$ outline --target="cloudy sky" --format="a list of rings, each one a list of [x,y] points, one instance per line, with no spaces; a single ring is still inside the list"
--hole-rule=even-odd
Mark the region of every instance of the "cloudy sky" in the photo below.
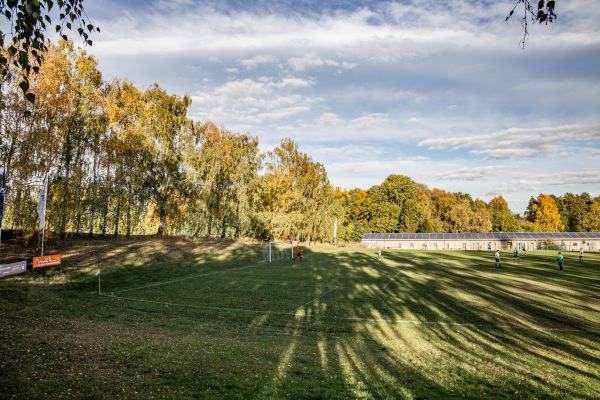
[[[132,82],[143,89],[156,82],[170,94],[189,95],[193,100],[189,116],[201,122],[209,120],[230,131],[257,136],[264,152],[273,149],[287,136],[297,143],[300,150],[324,165],[333,186],[367,189],[382,182],[389,174],[402,174],[431,188],[467,193],[486,202],[501,194],[513,212],[523,214],[530,197],[542,193],[560,195],[585,192],[600,196],[600,3],[596,0],[557,0],[558,21],[549,25],[529,25],[530,35],[523,50],[520,42],[523,36],[520,15],[505,23],[513,0],[407,0],[389,1],[367,0],[205,0],[96,0],[84,2],[88,16],[102,31],[93,35],[94,46],[85,49],[96,57],[106,80],[117,78]]]

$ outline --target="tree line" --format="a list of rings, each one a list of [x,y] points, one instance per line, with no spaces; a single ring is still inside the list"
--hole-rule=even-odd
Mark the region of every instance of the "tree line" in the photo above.
[[[239,238],[246,237],[262,240],[289,238],[299,241],[332,242],[336,224],[337,241],[358,241],[365,232],[475,232],[527,230],[560,231],[600,230],[600,198],[592,199],[588,193],[558,197],[543,195],[531,200],[524,219],[512,213],[503,197],[497,197],[486,203],[467,194],[431,189],[404,176],[391,174],[384,182],[367,190],[334,188],[330,183],[324,166],[301,151],[291,139],[285,139],[273,150],[260,153],[258,138],[247,134],[233,133],[210,122],[197,122],[186,116],[192,100],[187,96],[171,95],[155,84],[143,90],[124,80],[104,81],[95,59],[69,41],[48,45],[38,74],[29,78],[29,90],[35,97],[35,102],[24,101],[18,79],[3,82],[0,94],[0,162],[7,167],[6,199],[3,229],[28,234],[36,231],[38,225],[37,206],[38,193],[44,179],[49,178],[45,231],[55,235],[180,235]]]

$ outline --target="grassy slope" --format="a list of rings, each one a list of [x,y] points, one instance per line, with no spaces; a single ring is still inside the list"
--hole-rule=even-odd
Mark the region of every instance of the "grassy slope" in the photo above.
[[[147,239],[80,241],[50,244],[45,254],[63,253],[62,269],[29,272],[0,280],[0,398],[173,398],[320,398],[324,399],[377,398],[594,398],[600,396],[598,365],[600,355],[599,332],[600,254],[586,254],[586,263],[578,264],[576,253],[566,253],[565,272],[556,271],[555,253],[531,252],[514,265],[506,252],[503,269],[493,269],[493,256],[486,252],[384,252],[384,259],[378,262],[374,251],[319,247],[305,248],[305,261],[259,264],[263,248],[238,242]],[[29,257],[36,249],[2,247],[1,263],[13,261],[19,251]],[[102,268],[102,295],[98,295],[97,280],[93,273]]]

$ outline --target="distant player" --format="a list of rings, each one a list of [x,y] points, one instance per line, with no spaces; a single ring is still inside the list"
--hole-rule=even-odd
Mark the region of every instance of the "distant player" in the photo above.
[[[495,267],[501,268],[501,263],[499,250],[496,250],[495,255]]]
[[[294,262],[298,257],[301,262],[302,260],[302,251],[301,247],[299,247],[296,255],[293,260]]]
[[[582,263],[583,263],[583,259],[584,253],[583,247],[580,248],[579,257],[579,262]]]
[[[557,261],[560,269],[562,272],[563,268],[563,255],[559,252],[557,257]]]
[[[382,256],[381,249],[378,249],[378,259],[382,259],[383,258]]]
[[[513,262],[519,262],[520,264],[519,256],[518,247],[515,247],[514,251],[513,252]]]
[[[523,244],[522,249],[523,254],[526,255],[526,248],[525,244]]]

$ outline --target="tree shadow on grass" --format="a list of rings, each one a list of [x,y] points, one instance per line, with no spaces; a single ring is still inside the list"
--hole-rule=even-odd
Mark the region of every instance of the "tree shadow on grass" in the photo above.
[[[399,386],[392,393],[400,397],[418,396],[425,390],[428,396],[443,398],[451,397],[510,396],[519,395],[532,398],[561,397],[587,398],[597,393],[596,381],[599,377],[594,367],[598,362],[597,322],[592,315],[572,315],[563,305],[568,295],[561,295],[560,287],[551,288],[549,296],[539,292],[535,297],[505,289],[510,274],[525,275],[503,270],[480,269],[481,256],[470,266],[463,266],[470,261],[462,255],[443,254],[444,266],[436,265],[439,255],[431,259],[399,253],[387,256],[388,266],[378,268],[391,279],[371,286],[363,284],[372,277],[360,273],[360,268],[353,268],[349,281],[360,282],[355,289],[345,285],[346,295],[361,299],[350,303],[339,302],[345,309],[327,308],[353,322],[358,332],[351,347],[342,353],[353,353],[355,370],[363,363],[371,364],[371,379],[385,381],[386,377],[402,376],[407,371],[411,371],[409,382],[419,382],[418,389]],[[403,343],[395,352],[386,354],[388,362],[373,361],[378,348],[385,349],[396,343]],[[352,265],[373,264],[372,258],[350,253],[345,263]],[[544,279],[545,275],[533,274],[528,280],[536,282]],[[580,308],[585,307],[585,297],[572,303]],[[476,276],[466,268],[475,268]],[[549,283],[556,285],[555,278],[550,278]],[[345,364],[340,357],[340,369]],[[355,360],[361,354],[364,360]],[[365,347],[359,350],[357,343]],[[318,315],[319,309],[311,314]],[[398,268],[405,268],[398,274]]]
[[[94,376],[94,368],[76,356],[76,349],[84,349],[112,368],[91,384],[65,377],[65,384],[76,382],[85,391],[95,393],[92,386],[111,378],[113,385],[106,393],[118,394],[121,389],[133,397],[182,398],[407,398],[591,398],[598,393],[598,315],[589,301],[598,279],[590,267],[583,267],[566,278],[549,272],[545,257],[530,257],[523,265],[495,270],[488,254],[457,252],[385,252],[384,260],[377,260],[373,251],[306,250],[303,263],[282,262],[255,267],[260,248],[223,246],[224,258],[207,251],[200,258],[190,245],[176,258],[168,256],[169,246],[149,256],[147,247],[129,247],[125,254],[137,253],[146,258],[138,266],[109,265],[113,289],[121,290],[135,283],[153,284],[198,275],[198,271],[224,271],[179,287],[178,300],[167,298],[175,289],[166,285],[130,297],[91,296],[95,283],[87,270],[52,288],[62,308],[48,310],[52,316],[44,317],[41,310],[29,322],[39,322],[47,332],[43,342],[35,338],[32,347],[45,353],[40,362],[51,370],[59,366],[53,355],[66,354],[74,361],[74,368]],[[4,369],[0,383],[11,382],[9,394],[32,394],[30,387],[42,386]],[[86,327],[72,331],[46,325],[56,315],[73,320],[69,324]],[[23,359],[25,370],[41,378],[49,378],[39,361]],[[19,341],[0,356],[3,366],[17,352]],[[8,322],[20,335],[26,335],[27,329],[14,318]],[[32,296],[18,296],[26,307],[34,307]],[[19,288],[0,286],[6,297]],[[18,312],[5,306],[12,313],[3,318],[19,317]],[[95,338],[83,334],[87,329],[96,332]],[[94,346],[93,339],[103,344],[100,350]]]

